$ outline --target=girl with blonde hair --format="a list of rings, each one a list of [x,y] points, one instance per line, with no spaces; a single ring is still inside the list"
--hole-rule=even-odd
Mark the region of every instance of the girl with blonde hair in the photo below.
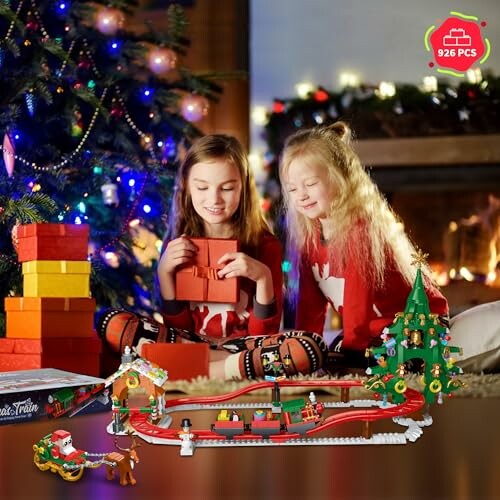
[[[340,352],[361,351],[378,341],[383,328],[393,322],[395,313],[403,311],[416,271],[412,264],[412,254],[416,253],[415,248],[404,231],[403,226],[365,170],[350,144],[351,133],[346,123],[338,122],[330,126],[299,131],[286,140],[280,163],[280,174],[287,214],[288,248],[296,265],[291,268],[299,269],[298,288],[292,292],[296,306],[296,328],[322,333],[325,321],[326,307],[329,302],[341,315],[343,329],[330,348]],[[447,302],[433,284],[429,268],[425,264],[422,268],[431,310],[445,317],[448,313]]]

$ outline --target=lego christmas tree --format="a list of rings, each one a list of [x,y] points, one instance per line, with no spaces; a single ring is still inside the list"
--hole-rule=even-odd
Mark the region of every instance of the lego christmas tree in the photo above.
[[[0,257],[0,337],[2,333],[4,296],[21,294],[21,273],[16,254],[16,227],[21,224],[43,221],[90,225],[91,291],[99,306],[129,307],[137,312],[150,314],[155,310],[153,278],[158,249],[164,234],[175,174],[180,155],[200,133],[194,123],[207,114],[210,100],[215,99],[219,91],[210,74],[195,74],[180,65],[189,43],[184,36],[187,19],[183,8],[172,3],[167,9],[151,11],[157,29],[147,20],[148,12],[135,0],[97,1],[5,0],[0,3],[0,150]]]
[[[364,386],[386,398],[391,395],[393,403],[402,403],[407,384],[405,378],[408,373],[408,362],[415,359],[423,361],[423,371],[421,378],[425,400],[429,404],[436,401],[441,402],[443,394],[450,394],[463,385],[458,376],[462,371],[455,363],[452,353],[461,353],[461,348],[449,345],[450,337],[449,329],[441,324],[437,314],[431,313],[422,277],[421,266],[426,256],[420,252],[415,257],[414,263],[417,267],[416,277],[411,291],[408,297],[404,312],[396,314],[393,324],[385,328],[381,336],[383,342],[381,346],[368,349],[366,354],[374,356],[378,366],[367,368],[367,374],[371,376]]]

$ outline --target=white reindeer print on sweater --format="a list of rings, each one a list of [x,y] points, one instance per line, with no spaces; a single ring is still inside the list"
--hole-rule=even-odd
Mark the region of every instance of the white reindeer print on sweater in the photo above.
[[[221,325],[222,337],[227,337],[227,326],[228,312],[234,312],[242,323],[248,318],[250,314],[247,310],[248,302],[248,295],[245,291],[240,290],[239,302],[235,304],[221,303],[190,302],[190,307],[193,311],[197,309],[203,314],[207,310],[209,311],[204,318],[202,326],[198,334],[207,335],[206,329],[210,320],[220,314],[221,318]]]
[[[339,307],[343,307],[344,299],[344,294],[345,278],[337,278],[330,275],[330,265],[328,262],[322,265],[322,269],[320,274],[319,267],[320,267],[318,263],[312,265],[312,272],[314,277],[317,282],[319,287],[324,295],[333,305],[336,311],[339,311]]]

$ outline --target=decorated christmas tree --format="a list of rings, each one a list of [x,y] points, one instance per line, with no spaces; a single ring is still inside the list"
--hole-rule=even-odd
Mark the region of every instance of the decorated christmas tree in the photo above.
[[[149,22],[139,26],[137,0],[121,0],[101,2],[41,0],[4,0],[0,5],[0,136],[3,164],[0,169],[0,330],[1,337],[4,296],[21,294],[21,273],[15,253],[16,225],[41,221],[89,224],[91,229],[92,293],[99,306],[125,306],[138,312],[151,313],[154,309],[153,276],[172,192],[179,156],[200,133],[193,123],[207,114],[210,99],[216,99],[218,89],[207,75],[196,75],[180,65],[188,44],[183,35],[187,22],[183,9],[174,3],[164,10],[164,30],[154,30]]]
[[[449,345],[450,337],[449,329],[441,324],[437,315],[430,311],[428,298],[425,291],[420,267],[426,256],[420,252],[415,257],[414,263],[418,266],[415,280],[404,311],[397,314],[392,325],[384,329],[381,337],[383,341],[382,346],[368,349],[366,354],[374,356],[378,366],[367,368],[367,374],[371,376],[364,386],[386,398],[391,395],[393,403],[403,402],[407,384],[405,378],[408,373],[408,362],[415,359],[423,361],[423,371],[421,378],[425,400],[429,404],[436,401],[441,402],[443,394],[450,394],[463,385],[458,376],[462,371],[455,363],[452,353],[461,353],[461,348]]]

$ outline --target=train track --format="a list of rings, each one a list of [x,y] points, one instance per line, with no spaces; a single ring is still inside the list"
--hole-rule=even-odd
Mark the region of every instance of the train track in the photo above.
[[[397,405],[375,400],[354,400],[322,403],[325,408],[347,409],[345,411],[329,416],[303,434],[283,430],[279,433],[265,438],[253,434],[248,430],[229,439],[211,430],[205,429],[193,430],[195,447],[297,446],[392,444],[403,444],[416,441],[423,433],[422,428],[431,424],[433,420],[428,416],[419,421],[408,416],[423,410],[425,403],[423,395],[412,389],[407,389],[405,402]],[[257,409],[272,408],[272,403],[250,403],[228,402],[238,397],[263,389],[275,387],[273,382],[259,382],[226,394],[210,396],[180,398],[167,401],[164,413],[184,412],[221,409]],[[160,427],[149,422],[146,413],[130,412],[129,425],[137,435],[147,442],[180,446],[181,440],[176,429]],[[317,436],[321,433],[347,422],[360,422],[364,425],[385,419],[391,419],[397,424],[405,428],[402,432],[382,433],[374,433],[369,436],[337,437]],[[334,387],[345,389],[363,386],[361,381],[330,380],[300,381],[286,380],[279,383],[280,389],[288,387],[305,387],[309,388]]]

